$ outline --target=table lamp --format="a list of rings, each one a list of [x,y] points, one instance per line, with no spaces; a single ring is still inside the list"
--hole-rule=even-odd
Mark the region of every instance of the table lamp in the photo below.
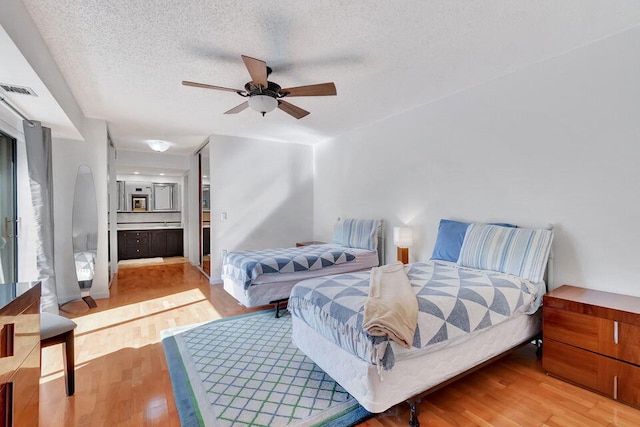
[[[394,234],[393,241],[397,248],[397,259],[404,264],[408,264],[408,247],[413,246],[413,237],[412,228],[408,227],[394,227]]]

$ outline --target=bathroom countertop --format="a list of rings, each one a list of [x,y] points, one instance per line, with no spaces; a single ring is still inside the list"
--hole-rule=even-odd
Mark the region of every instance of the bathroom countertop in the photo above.
[[[117,224],[117,231],[136,230],[143,230],[166,229],[182,229],[183,225],[180,223],[167,223],[161,222],[163,223],[123,223]]]

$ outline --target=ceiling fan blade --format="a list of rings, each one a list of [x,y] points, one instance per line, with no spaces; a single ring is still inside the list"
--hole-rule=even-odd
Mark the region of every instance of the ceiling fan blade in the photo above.
[[[224,114],[235,114],[240,112],[246,109],[249,105],[248,101],[246,101],[241,104],[225,112]]]
[[[292,116],[297,119],[301,119],[311,113],[301,108],[280,99],[278,102],[278,108]]]
[[[233,92],[245,92],[242,90],[223,87],[211,85],[200,83],[188,81],[182,81],[182,84],[186,86],[198,87],[201,88],[219,90]]]
[[[266,62],[257,59],[242,55],[243,61],[252,79],[254,85],[258,86],[262,86],[264,88],[268,88],[267,77],[267,69]]]
[[[328,83],[318,84],[281,89],[280,93],[289,92],[287,97],[306,96],[328,96],[337,95],[335,84],[332,82]]]

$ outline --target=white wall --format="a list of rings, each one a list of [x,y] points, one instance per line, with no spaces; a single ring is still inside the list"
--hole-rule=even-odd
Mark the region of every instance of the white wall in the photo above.
[[[210,136],[211,222],[211,282],[219,281],[222,259],[222,251],[256,249],[294,246],[297,241],[309,240],[313,231],[312,221],[313,213],[313,178],[312,147],[305,145],[276,143],[262,140],[217,136]],[[227,212],[227,220],[223,222],[220,217],[222,212]]]
[[[636,28],[481,86],[399,115],[315,147],[314,239],[329,239],[336,216],[381,217],[387,221],[387,260],[395,260],[390,227],[407,224],[413,226],[417,239],[410,252],[412,260],[425,260],[430,257],[440,218],[510,222],[524,226],[543,226],[548,223],[555,224],[555,286],[564,283],[640,296],[640,271],[637,267],[640,236],[640,170],[637,165],[640,152],[640,49],[640,29]]]
[[[108,200],[107,158],[108,158],[107,128],[105,120],[86,119],[83,127],[85,142],[54,138],[53,143],[54,214],[55,256],[55,268],[59,303],[63,303],[80,298],[80,291],[76,279],[72,240],[72,215],[75,181],[79,166],[84,164],[91,168],[96,189],[98,220],[98,246],[94,278],[90,294],[96,298],[109,298],[108,256],[107,250]]]
[[[124,150],[117,150],[117,164],[118,168],[126,167],[145,168],[149,168],[161,170],[164,169],[178,169],[184,171],[189,170],[189,165],[190,157],[186,155],[176,155],[168,153],[160,153],[151,151],[147,152],[143,152]]]

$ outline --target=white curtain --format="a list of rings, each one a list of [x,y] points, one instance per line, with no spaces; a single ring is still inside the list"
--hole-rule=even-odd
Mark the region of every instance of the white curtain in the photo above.
[[[53,209],[52,149],[51,129],[41,126],[40,122],[34,121],[29,122],[25,121],[23,123],[32,202],[34,210],[36,234],[38,240],[37,251],[37,262],[38,278],[42,283],[41,310],[56,313],[58,312],[58,307],[54,263],[54,234]]]

